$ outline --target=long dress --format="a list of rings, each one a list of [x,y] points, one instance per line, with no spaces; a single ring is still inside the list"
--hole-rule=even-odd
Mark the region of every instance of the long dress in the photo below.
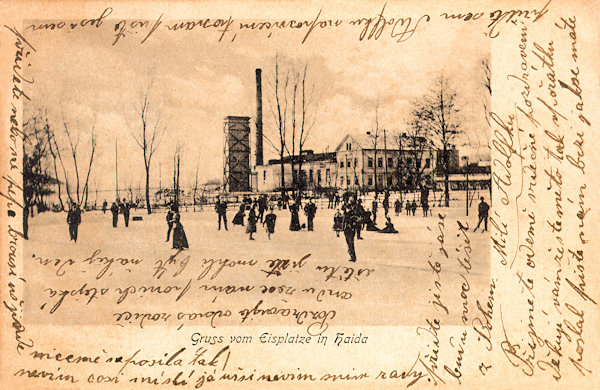
[[[366,230],[369,231],[379,231],[380,229],[376,227],[376,226],[372,219],[371,218],[371,213],[367,211],[365,219]]]
[[[254,210],[254,208],[252,208],[249,213],[248,217],[248,221],[246,229],[246,233],[255,233],[256,231],[256,220],[257,222],[256,214]]]
[[[239,225],[243,226],[244,224],[243,220],[244,220],[245,213],[245,209],[244,205],[241,205],[239,210],[234,217],[232,221],[233,224],[235,225]]]
[[[386,224],[385,228],[384,228],[378,231],[381,233],[390,233],[394,234],[399,232],[397,231],[392,223],[388,221]]]
[[[265,216],[265,221],[266,229],[267,233],[272,234],[274,233],[276,220],[276,216],[274,213],[270,213]]]
[[[184,229],[182,225],[179,221],[175,221],[174,223],[173,234],[173,249],[185,249],[189,248],[189,247],[186,235]]]
[[[341,232],[343,229],[343,216],[340,214],[342,213],[337,212],[334,216],[333,230],[337,232]]]
[[[290,227],[290,231],[298,231],[301,229],[299,219],[299,207],[297,204],[294,204],[290,205],[291,216]]]

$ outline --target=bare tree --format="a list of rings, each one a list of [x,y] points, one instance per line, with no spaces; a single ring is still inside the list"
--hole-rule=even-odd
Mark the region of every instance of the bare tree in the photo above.
[[[29,239],[28,232],[28,220],[30,215],[33,216],[33,212],[34,206],[37,206],[38,212],[45,210],[45,197],[53,192],[52,187],[59,182],[47,172],[47,163],[48,141],[46,134],[49,128],[39,115],[34,115],[23,123],[23,219],[23,235],[25,239]]]
[[[148,215],[152,212],[150,196],[150,173],[152,158],[159,145],[166,130],[166,126],[163,126],[161,122],[161,112],[153,113],[154,107],[151,102],[151,93],[152,81],[149,81],[145,91],[141,93],[138,107],[136,107],[136,114],[139,120],[139,130],[136,132],[130,128],[130,133],[141,150],[144,162],[145,174],[145,196]]]
[[[310,79],[308,61],[301,68],[292,63],[281,65],[279,56],[275,56],[275,69],[274,82],[270,83],[272,88],[271,93],[267,96],[277,130],[278,140],[277,145],[268,138],[264,137],[268,143],[280,156],[282,192],[285,185],[284,160],[285,154],[289,157],[291,168],[293,190],[301,190],[304,184],[301,174],[302,170],[302,158],[306,143],[316,120],[318,106],[314,95],[315,85]]]
[[[74,172],[70,175],[68,174],[55,137],[53,141],[59,161],[62,167],[67,194],[69,201],[74,202],[80,206],[86,207],[88,198],[89,180],[97,146],[97,137],[95,131],[96,116],[94,116],[92,127],[90,131],[90,144],[89,159],[87,162],[87,171],[85,174],[85,181],[80,174],[79,165],[79,161],[82,157],[78,155],[78,151],[80,140],[80,133],[78,130],[75,134],[70,130],[61,107],[63,126],[68,143],[68,151],[72,159]],[[69,183],[74,184],[74,195],[71,194]]]
[[[182,154],[180,145],[177,145],[173,157],[173,202],[177,205],[179,205],[180,195],[180,170],[181,158]]]
[[[374,183],[375,194],[378,195],[377,165],[378,165],[377,159],[378,141],[380,129],[379,124],[379,98],[377,101],[375,108],[375,128],[371,131],[367,132],[367,134],[370,138],[371,142],[371,146],[374,150]]]
[[[294,112],[293,116],[294,120],[292,144],[298,144],[298,172],[302,172],[302,164],[303,160],[302,156],[305,144],[315,123],[317,115],[318,104],[315,103],[314,96],[314,90],[315,86],[314,82],[309,82],[310,86],[310,90],[307,96],[307,80],[308,62],[305,62],[304,66],[301,72],[296,73],[294,89]],[[295,129],[296,125],[296,114],[295,109],[296,105],[296,90],[299,84],[300,88],[300,101],[298,102],[300,114],[299,125],[299,132],[297,141],[295,137],[296,133]],[[299,193],[301,194],[304,183],[300,182]]]
[[[439,76],[429,94],[423,97],[415,103],[412,113],[413,118],[426,132],[433,143],[442,154],[441,169],[444,176],[444,189],[445,205],[449,207],[449,152],[455,144],[455,138],[459,132],[458,109],[455,104],[456,94],[451,88],[447,77]]]
[[[196,203],[198,186],[198,182],[199,162],[199,158],[198,156],[195,173],[195,178],[193,190],[193,210],[195,213],[196,209]]]
[[[277,128],[277,132],[279,140],[277,145],[267,137],[263,135],[264,138],[274,150],[278,153],[280,160],[280,164],[281,170],[280,174],[281,180],[281,191],[283,196],[285,189],[285,175],[283,158],[287,147],[286,138],[287,108],[287,96],[286,92],[289,81],[289,71],[285,76],[283,83],[283,87],[281,87],[281,80],[279,58],[276,54],[275,61],[275,69],[274,82],[270,83],[274,97],[268,96],[269,105]],[[274,99],[274,105],[272,100],[272,99]]]

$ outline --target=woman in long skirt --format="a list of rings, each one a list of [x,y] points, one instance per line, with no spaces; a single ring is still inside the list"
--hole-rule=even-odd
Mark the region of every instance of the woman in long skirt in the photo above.
[[[251,236],[256,232],[256,223],[257,219],[256,216],[255,207],[251,207],[248,217],[248,221],[246,229],[246,233],[249,233],[249,240],[253,240],[255,239]]]
[[[245,207],[244,203],[242,203],[238,211],[231,222],[235,225],[239,225],[244,226]]]
[[[180,214],[176,213],[174,217],[173,238],[173,249],[186,249],[189,247],[186,235],[183,227],[180,221]]]
[[[290,205],[289,208],[291,213],[290,230],[291,231],[298,231],[301,229],[299,219],[299,211],[300,205],[299,198],[295,203]]]

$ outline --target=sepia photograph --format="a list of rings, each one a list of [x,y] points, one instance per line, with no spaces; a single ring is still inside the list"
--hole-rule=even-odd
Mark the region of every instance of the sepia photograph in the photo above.
[[[0,384],[32,389],[253,388],[483,388],[593,388],[600,354],[594,335],[599,321],[597,267],[590,258],[595,251],[597,162],[591,130],[598,120],[597,10],[581,1],[548,1],[513,3],[390,2],[184,2],[55,2],[28,2],[31,8],[10,1],[1,23],[3,119],[0,194],[2,213],[2,350]]]
[[[201,298],[203,311],[218,311],[228,298],[242,309],[285,309],[287,295],[307,306],[339,308],[330,323],[386,325],[423,324],[430,308],[456,313],[448,318],[448,324],[460,324],[460,312],[431,292],[433,271],[442,281],[447,271],[469,277],[451,280],[459,291],[463,282],[471,296],[484,297],[490,282],[488,217],[491,201],[490,127],[487,118],[491,95],[490,48],[487,38],[473,39],[471,30],[455,31],[455,36],[423,51],[421,43],[430,39],[425,35],[401,52],[354,51],[286,50],[285,45],[244,42],[222,46],[200,36],[188,42],[164,33],[141,46],[133,37],[125,37],[115,45],[94,33],[47,31],[51,21],[32,21],[25,29],[39,48],[24,78],[36,80],[24,105],[24,133],[34,142],[26,144],[24,233],[29,238],[25,244],[26,272],[36,276],[26,290],[31,296],[25,314],[42,323],[122,323],[109,312],[92,318],[78,315],[80,303],[71,298],[93,288],[87,272],[97,272],[97,284],[123,290],[132,285],[135,293],[110,292],[87,303],[103,314],[103,301],[122,303],[130,312],[146,310],[150,298],[153,307],[184,309]],[[188,288],[185,298],[152,290],[158,272],[141,274],[140,258],[185,259],[187,265],[171,282],[178,289]],[[320,272],[290,276],[295,284],[264,297],[260,285],[279,287],[286,264],[281,261],[318,266]],[[205,319],[183,325],[242,324],[244,318]],[[255,323],[294,324],[296,320],[277,315],[255,318]],[[451,246],[459,249],[444,257],[444,272],[440,271],[439,251]],[[191,22],[169,22],[168,29],[186,29]],[[265,257],[272,262],[262,269],[249,264]],[[221,288],[231,295],[211,302]],[[382,314],[365,319],[359,315],[366,310]],[[53,264],[54,256],[63,259],[61,265]],[[116,268],[131,270],[126,274],[114,272]],[[318,328],[324,332],[329,319]]]

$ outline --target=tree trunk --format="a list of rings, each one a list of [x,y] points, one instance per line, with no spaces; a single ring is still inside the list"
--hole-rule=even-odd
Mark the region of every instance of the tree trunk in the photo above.
[[[284,195],[285,191],[285,175],[284,170],[283,155],[280,155],[281,176],[281,192],[282,196]]]
[[[445,206],[448,207],[449,205],[449,178],[448,165],[449,167],[448,159],[448,155],[446,145],[444,145],[443,153],[444,165],[444,188]]]
[[[146,199],[147,213],[150,214],[152,213],[151,204],[150,202],[149,185],[150,169],[148,165],[146,168],[146,184],[145,195]]]

